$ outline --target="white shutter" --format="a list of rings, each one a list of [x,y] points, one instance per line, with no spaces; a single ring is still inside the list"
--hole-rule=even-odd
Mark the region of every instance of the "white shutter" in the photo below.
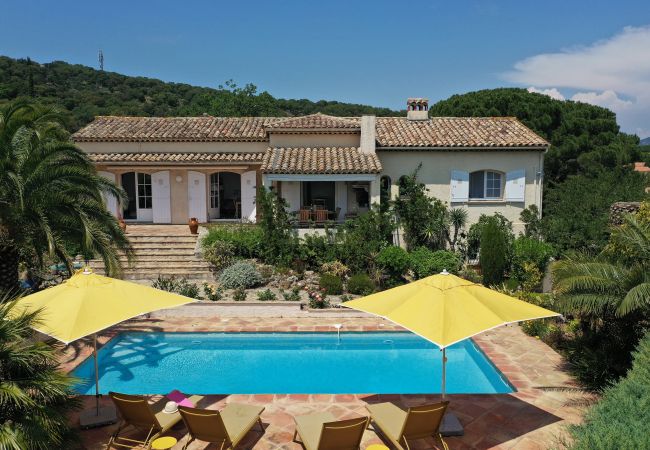
[[[118,215],[118,206],[116,197],[110,194],[104,192],[102,194],[106,208],[110,213],[117,217]],[[115,174],[110,172],[102,171],[97,172],[100,176],[113,182],[115,182]]]
[[[451,170],[451,177],[450,189],[451,197],[451,202],[467,202],[469,198],[469,174],[467,171]]]
[[[525,202],[525,169],[520,169],[508,172],[507,171],[506,178],[505,193],[504,197],[506,201],[515,202]]]
[[[170,186],[170,175],[169,171],[160,171],[153,173],[151,176],[152,188],[152,207],[153,223],[171,223],[171,209]]]
[[[252,222],[256,222],[256,206],[255,202],[256,196],[256,171],[249,171],[241,174],[241,216],[242,220],[247,220]]]
[[[192,171],[188,171],[188,220],[194,216],[200,222],[207,222],[207,201],[206,180],[206,176],[204,173]]]

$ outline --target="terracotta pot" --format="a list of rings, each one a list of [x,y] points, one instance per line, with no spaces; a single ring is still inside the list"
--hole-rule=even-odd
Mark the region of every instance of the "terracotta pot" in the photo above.
[[[118,219],[118,224],[122,231],[125,232],[127,226],[125,221],[121,218]]]
[[[199,224],[198,220],[194,217],[189,219],[189,228],[191,233],[194,234],[198,234],[198,230]]]

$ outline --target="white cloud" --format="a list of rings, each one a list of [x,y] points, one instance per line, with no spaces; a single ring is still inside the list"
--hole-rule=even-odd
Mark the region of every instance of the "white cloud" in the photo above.
[[[527,89],[527,91],[533,93],[537,93],[549,96],[550,97],[557,100],[565,100],[565,96],[556,88],[544,89],[539,89],[533,86],[532,86]]]
[[[611,90],[606,90],[601,93],[593,92],[578,92],[571,97],[571,100],[601,106],[614,111],[620,111],[628,107],[633,106],[633,102],[619,98],[615,92]]]
[[[616,112],[620,123],[625,131],[633,133],[650,128],[650,25],[642,27],[627,27],[613,37],[585,46],[569,48],[558,52],[535,55],[517,62],[512,70],[504,74],[505,79],[514,83],[532,86],[529,91],[542,93],[555,98],[564,97],[559,90],[563,88],[579,91],[570,99],[604,106]]]

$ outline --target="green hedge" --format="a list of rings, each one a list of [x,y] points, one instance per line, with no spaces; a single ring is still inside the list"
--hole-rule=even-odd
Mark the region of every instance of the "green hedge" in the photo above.
[[[420,279],[431,275],[439,273],[446,269],[449,273],[457,273],[461,265],[460,259],[455,253],[443,250],[434,251],[421,247],[410,253],[411,268],[416,279]]]
[[[650,449],[650,332],[640,342],[634,355],[634,360],[632,368],[625,378],[605,390],[600,401],[590,409],[586,416],[583,424],[571,427],[570,432],[574,440],[571,449],[576,450],[587,450],[632,449],[637,450]]]

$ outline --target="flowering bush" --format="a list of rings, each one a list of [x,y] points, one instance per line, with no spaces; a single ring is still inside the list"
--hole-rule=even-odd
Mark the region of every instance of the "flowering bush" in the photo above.
[[[209,262],[215,271],[220,271],[233,263],[235,254],[235,247],[232,243],[227,241],[217,240],[208,247],[204,247],[203,255],[204,259]]]
[[[323,263],[321,266],[321,273],[327,274],[335,276],[342,278],[348,275],[349,271],[349,268],[339,260]]]
[[[206,283],[203,283],[203,290],[205,298],[211,301],[218,301],[222,299],[223,295],[223,289],[214,285]]]
[[[325,292],[319,291],[308,291],[309,301],[309,307],[313,309],[324,309],[329,307],[330,305],[329,301]]]

